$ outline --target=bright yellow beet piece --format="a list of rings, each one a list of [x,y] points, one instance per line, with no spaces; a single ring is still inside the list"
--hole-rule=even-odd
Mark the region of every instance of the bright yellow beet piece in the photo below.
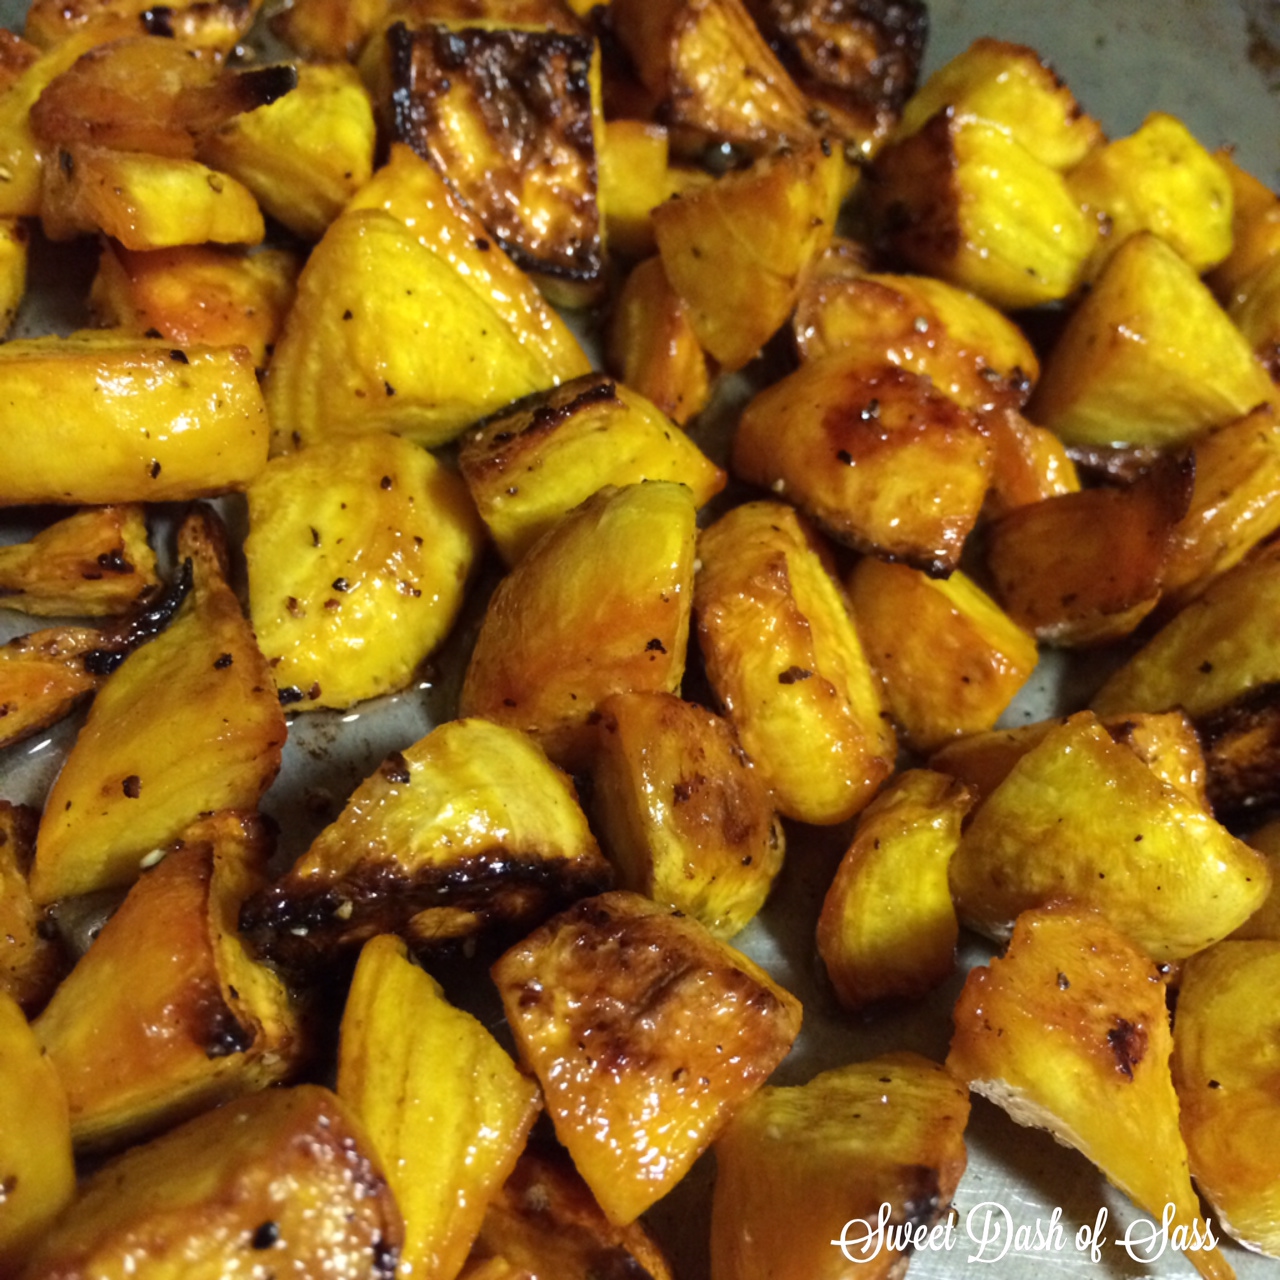
[[[236,180],[194,161],[74,144],[59,150],[44,167],[40,212],[45,233],[50,239],[63,240],[101,231],[131,250],[146,250],[207,243],[256,244],[262,241],[266,225],[252,193]]]
[[[16,219],[0,219],[0,335],[8,331],[26,292],[29,233],[24,225]]]
[[[970,1110],[965,1085],[944,1068],[913,1053],[899,1052],[823,1072],[801,1087],[766,1087],[747,1103],[716,1145],[717,1174],[711,1225],[711,1280],[843,1280],[850,1275],[882,1280],[901,1274],[908,1255],[877,1236],[883,1206],[889,1207],[890,1221],[929,1231],[945,1213],[967,1163],[963,1134]],[[831,1243],[847,1240],[844,1251]]]
[[[1091,291],[1074,312],[1044,368],[1030,411],[1032,418],[1057,432],[1067,443],[1082,445],[1128,444],[1161,447],[1183,443],[1209,428],[1224,425],[1275,397],[1274,386],[1247,343],[1188,264],[1156,235],[1139,231],[1113,255]]]
[[[250,612],[257,638],[282,694],[296,710],[339,707],[405,687],[418,665],[436,649],[453,625],[484,536],[463,482],[424,449],[403,438],[378,433],[317,444],[273,460],[248,489],[250,529],[244,545],[250,580]]]
[[[1180,1230],[1193,1245],[1187,1257],[1206,1280],[1233,1280],[1234,1272],[1216,1246],[1192,1188],[1169,1063],[1172,1042],[1163,976],[1145,953],[1093,912],[1060,906],[1020,915],[1007,955],[970,972],[954,1012],[955,1032],[946,1065],[976,1092],[998,1104],[1018,1123],[1049,1130],[1062,1143],[1080,1151],[1157,1223],[1172,1205],[1171,1230]]]
[[[701,563],[695,590],[698,635],[709,679],[746,751],[772,789],[780,813],[798,820],[825,825],[844,821],[866,805],[893,768],[897,740],[884,712],[882,691],[854,627],[842,589],[833,578],[830,557],[808,525],[792,509],[780,503],[755,502],[734,509],[701,534],[698,550]]]
[[[491,417],[463,440],[459,457],[460,468],[483,520],[508,565],[519,561],[540,536],[581,503],[605,487],[661,480],[687,485],[698,508],[723,489],[726,475],[647,398],[602,374],[588,374]]]
[[[127,885],[137,878],[144,859],[173,840],[200,815],[222,809],[254,809],[279,769],[286,728],[269,670],[236,597],[223,575],[225,538],[210,511],[197,511],[185,521],[178,535],[179,564],[192,561],[193,589],[177,616],[161,635],[138,648],[106,679],[50,793],[38,839],[31,891],[41,904],[102,888]]]
[[[375,133],[372,103],[356,71],[348,65],[299,65],[297,87],[273,103],[239,115],[201,141],[200,158],[214,168],[235,178],[253,193],[263,210],[305,239],[318,240],[349,199],[372,175]]]
[[[0,434],[5,439],[6,463],[0,482],[0,504],[36,503],[91,504],[140,501],[179,501],[241,488],[265,465],[268,436],[265,407],[248,351],[231,347],[174,347],[162,342],[98,334],[8,342],[0,346]]]
[[[1223,1228],[1247,1247],[1280,1259],[1280,1068],[1274,1050],[1280,1030],[1274,995],[1280,976],[1280,939],[1268,941],[1226,941],[1191,959],[1182,972],[1174,1031],[1172,1070],[1192,1175]]]
[[[0,989],[0,1184],[6,1188],[0,1207],[0,1266],[6,1274],[17,1274],[27,1255],[42,1239],[53,1221],[75,1195],[75,1180],[68,1106],[63,1085],[16,1001]]]
[[[272,361],[267,389],[274,453],[331,438],[384,430],[405,435],[423,445],[444,444],[470,423],[516,399],[555,383],[536,353],[522,345],[504,324],[499,312],[446,261],[426,248],[406,225],[383,211],[363,210],[342,214],[330,227],[312,253],[299,279],[297,297]]]
[[[817,929],[817,947],[841,1004],[852,1009],[886,998],[920,996],[939,984],[953,969],[959,928],[948,882],[948,867],[960,839],[960,825],[972,802],[969,793],[955,779],[927,770],[910,770],[897,776],[860,815],[857,831],[826,894]]]
[[[1111,232],[1100,244],[1093,270],[1135,232],[1146,231],[1156,233],[1200,274],[1222,262],[1231,251],[1233,196],[1230,180],[1213,158],[1177,118],[1155,111],[1133,135],[1100,146],[1067,175],[1068,187],[1090,213],[1108,218]]]
[[[492,969],[522,1059],[538,1076],[556,1132],[611,1222],[625,1226],[669,1191],[785,1056],[800,1027],[800,1003],[753,963],[692,920],[635,894],[616,892],[585,900],[553,919],[505,954]]]
[[[690,914],[719,938],[733,937],[761,908],[783,861],[784,835],[765,782],[739,745],[731,725],[711,712],[662,691],[615,694],[601,703],[597,749],[593,765],[593,798],[601,836],[619,872],[619,885]]]
[[[883,679],[889,707],[905,739],[918,751],[933,751],[955,736],[991,729],[1034,670],[1039,656],[1035,641],[963,572],[957,570],[945,579],[932,578],[915,568],[868,557],[861,560],[847,581],[858,629],[871,663]]]
[[[409,960],[405,944],[384,934],[367,942],[362,950],[342,1019],[336,1091],[365,1126],[405,1221],[405,1241],[401,1255],[402,1274],[433,1280],[454,1280],[482,1223],[487,1205],[514,1167],[542,1103],[536,1083],[524,1076],[479,1021],[448,1003],[438,983]]]
[[[33,855],[39,815],[35,809],[0,801],[0,993],[12,997],[25,1011],[34,1012],[43,1006],[55,988],[65,966],[62,948],[57,940],[44,936],[44,916],[31,899],[27,876]]]
[[[500,584],[491,599],[468,666],[460,698],[461,714],[482,716],[532,734],[551,758],[571,771],[588,767],[594,750],[594,712],[608,694],[639,690],[676,691],[683,677],[692,605],[697,515],[692,492],[682,484],[657,480],[599,491],[552,527]]]
[[[1018,761],[978,810],[951,862],[951,885],[961,920],[991,937],[1005,938],[1019,912],[1062,898],[1095,909],[1159,961],[1184,958],[1227,936],[1263,904],[1271,884],[1266,859],[1235,838],[1199,805],[1164,782],[1127,748],[1116,743],[1091,713],[1082,711],[1051,731]]]
[[[304,1047],[298,1012],[279,977],[250,957],[237,931],[238,914],[246,895],[262,886],[272,842],[256,814],[224,812],[195,823],[136,884],[64,981],[34,1025],[42,1046],[66,1087],[76,1149],[116,1147],[164,1128],[238,1095],[263,1089],[287,1076],[301,1059]]]

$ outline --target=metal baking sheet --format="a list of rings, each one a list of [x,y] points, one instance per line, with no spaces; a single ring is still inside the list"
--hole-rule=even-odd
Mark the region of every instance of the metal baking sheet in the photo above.
[[[935,68],[981,34],[1029,43],[1047,57],[1113,137],[1129,132],[1153,109],[1175,113],[1209,147],[1231,142],[1241,163],[1273,187],[1280,186],[1280,0],[934,0],[927,69]],[[1082,1157],[1057,1146],[1047,1135],[1018,1128],[993,1106],[976,1099],[969,1134],[969,1167],[955,1200],[960,1222],[952,1249],[915,1256],[910,1273],[920,1280],[945,1280],[989,1268],[999,1280],[1042,1280],[1043,1275],[1169,1279],[1195,1275],[1189,1263],[1170,1252],[1146,1264],[1117,1245],[1134,1210]],[[966,940],[958,976],[922,1002],[862,1017],[841,1012],[822,979],[812,940],[819,904],[848,838],[848,830],[791,830],[785,870],[765,911],[737,941],[805,1003],[805,1031],[774,1080],[795,1084],[828,1067],[907,1047],[939,1060],[946,1055],[952,1005],[967,965],[984,961],[991,950],[977,939]],[[436,670],[404,694],[361,705],[349,713],[294,717],[282,772],[264,804],[280,823],[285,855],[298,853],[388,752],[413,742],[451,712],[462,662],[481,611],[477,597]],[[710,1155],[645,1219],[668,1248],[680,1280],[708,1280],[707,1227],[714,1163]],[[56,249],[36,253],[32,297],[19,319],[21,336],[77,327],[93,266],[93,252]],[[9,751],[0,764],[0,796],[39,804],[76,729],[74,720]],[[1019,724],[1079,703],[1097,674],[1048,658],[1007,716]],[[990,1207],[992,1218],[1033,1233],[1060,1212],[1063,1248],[989,1242],[980,1257],[964,1226],[971,1212],[979,1232]],[[480,974],[472,985],[449,974],[449,994],[480,1012],[501,1033],[500,1016]],[[1242,1280],[1280,1277],[1280,1263],[1226,1248]],[[1077,1231],[1094,1225],[1105,1208],[1107,1243],[1096,1258],[1074,1246]],[[25,3],[0,0],[0,23],[19,30]],[[0,637],[31,629],[32,622],[0,609]],[[21,536],[24,512],[0,521],[0,539]],[[243,517],[234,499],[226,507],[232,526]]]

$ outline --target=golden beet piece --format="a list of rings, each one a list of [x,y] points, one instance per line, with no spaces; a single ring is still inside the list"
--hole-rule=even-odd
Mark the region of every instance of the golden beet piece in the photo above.
[[[695,590],[698,636],[710,683],[748,754],[773,791],[778,811],[797,820],[820,824],[841,823],[864,807],[893,769],[897,747],[877,676],[872,671],[853,623],[830,556],[806,523],[784,504],[760,501],[735,508],[702,533],[699,542],[700,567]]]
[[[1154,232],[1201,274],[1223,261],[1231,251],[1233,195],[1229,177],[1179,120],[1162,112],[1153,112],[1135,133],[1097,148],[1067,176],[1068,186],[1087,211],[1108,223],[1108,235],[1099,243],[1099,254],[1092,269],[1095,273],[1109,252],[1139,231]]]
[[[149,250],[207,243],[250,245],[260,243],[266,230],[262,215],[251,192],[233,179],[194,161],[75,144],[59,148],[44,165],[40,209],[43,231],[50,240],[63,240],[100,232],[115,239],[130,250]]]
[[[855,548],[906,561],[940,575],[953,570],[981,509],[988,482],[989,444],[976,417],[933,389],[930,379],[889,364],[868,367],[858,352],[839,350],[824,358],[811,361],[754,397],[741,416],[733,443],[732,466],[736,474],[793,502],[834,538]]]
[[[0,167],[10,174],[10,180],[0,186],[0,217],[34,216],[40,214],[42,177],[46,150],[35,137],[30,124],[30,111],[47,85],[69,68],[98,41],[91,32],[75,34],[45,52],[7,33],[0,51]]]
[[[672,481],[688,487],[698,508],[723,489],[726,475],[641,394],[601,374],[588,374],[494,415],[464,437],[459,456],[460,469],[478,509],[500,553],[509,565],[519,562],[538,539],[576,507],[606,486],[624,486],[649,481]]]
[[[61,719],[101,683],[101,673],[86,668],[85,657],[99,649],[100,633],[83,627],[59,627],[16,637],[0,648],[0,704],[4,709],[0,746],[8,746]]]
[[[159,637],[130,654],[105,681],[51,791],[42,820],[32,878],[32,893],[41,904],[97,889],[132,884],[148,856],[177,838],[199,815],[223,809],[253,809],[278,772],[286,729],[269,670],[225,575],[225,534],[209,510],[197,510],[182,523],[177,537],[178,560],[192,562],[193,589],[172,623]]]
[[[174,347],[161,341],[83,333],[66,339],[53,337],[9,342],[0,347],[0,430],[6,442],[6,466],[0,484],[0,504],[41,503],[80,504],[180,501],[240,488],[265,464],[267,447],[266,409],[248,351],[232,347]]]
[[[239,113],[257,108],[289,93],[297,80],[292,68],[280,66],[241,72],[223,69],[218,58],[196,56],[175,41],[155,35],[111,41],[87,52],[46,87],[32,109],[30,119],[32,131],[46,153],[79,144],[186,160],[195,159],[198,140]]]
[[[520,266],[542,277],[553,298],[565,305],[583,305],[598,298],[604,282],[604,235],[597,193],[596,131],[602,123],[596,49],[588,38],[549,31],[432,25],[412,31],[397,21],[385,34],[390,53],[392,134],[434,164]]]
[[[1182,971],[1174,1033],[1172,1072],[1179,1099],[1181,1128],[1187,1145],[1191,1172],[1221,1227],[1247,1247],[1280,1258],[1280,1076],[1273,1048],[1280,1030],[1273,995],[1280,977],[1280,941],[1226,941],[1191,959]]]
[[[1198,439],[1193,446],[1195,480],[1189,511],[1177,525],[1163,579],[1165,595],[1183,603],[1201,593],[1209,583],[1243,559],[1254,546],[1280,528],[1280,418],[1274,405],[1266,405]]]
[[[857,831],[825,896],[817,930],[817,947],[841,1005],[852,1010],[885,998],[924,996],[953,970],[959,928],[948,882],[948,865],[960,839],[960,824],[971,806],[971,795],[955,779],[927,770],[911,770],[898,775],[860,815]]]
[[[621,1227],[607,1220],[585,1183],[563,1157],[524,1152],[514,1171],[490,1204],[472,1254],[472,1268],[462,1272],[466,1280],[523,1280],[527,1277],[554,1277],[558,1280],[585,1280],[613,1274],[647,1276],[652,1280],[672,1280],[671,1270],[658,1246],[638,1221]]]
[[[971,410],[989,409],[998,405],[1021,406],[1039,374],[1039,362],[1029,342],[1013,323],[980,298],[941,281],[919,276],[867,274],[845,265],[834,245],[817,264],[802,289],[793,324],[802,359],[812,360],[838,349],[855,349],[867,365],[890,364],[930,378],[938,391]]]
[[[905,740],[917,751],[930,752],[954,736],[991,729],[1035,668],[1038,658],[1035,641],[1001,610],[969,577],[958,570],[945,579],[932,578],[915,568],[864,557],[847,580],[857,626],[871,662],[884,681],[887,703]]]
[[[0,1266],[6,1274],[17,1275],[25,1258],[44,1238],[54,1220],[74,1196],[76,1183],[67,1102],[63,1087],[18,1004],[0,988],[0,1183],[6,1190],[0,1210]]]
[[[689,320],[702,346],[728,371],[744,366],[785,322],[797,302],[805,269],[830,242],[838,207],[841,160],[835,148],[812,145],[796,151],[780,153],[659,206],[653,213],[656,242],[669,283],[688,306]]]
[[[1124,714],[1137,710],[1157,712],[1180,707],[1196,722],[1280,680],[1280,547],[1272,543],[1220,577],[1170,621],[1106,682],[1091,704],[1101,715]]]
[[[996,595],[1013,620],[1042,641],[1065,647],[1097,645],[1129,635],[1160,600],[1164,573],[1179,523],[1186,515],[1193,492],[1193,466],[1171,461],[1153,467],[1127,488],[1102,487],[1053,497],[1014,509],[988,526],[986,556]]]
[[[1240,331],[1258,359],[1275,381],[1280,373],[1280,257],[1276,257],[1260,269],[1241,286],[1228,309],[1228,315],[1232,322]]]
[[[392,143],[389,159],[349,203],[347,210],[380,209],[398,219],[428,249],[482,296],[499,320],[542,370],[542,388],[589,372],[592,366],[572,332],[530,279],[492,239],[484,225],[435,168],[402,143]]]
[[[599,852],[569,778],[556,769],[524,734],[477,718],[445,722],[412,747],[391,754],[355,791],[338,819],[322,831],[305,854],[281,880],[246,903],[241,924],[258,950],[300,969],[340,948],[354,947],[381,932],[403,932],[414,942],[428,944],[477,932],[488,926],[530,925],[563,904],[609,886],[612,871]]]
[[[1130,750],[1162,780],[1204,811],[1210,810],[1206,789],[1206,763],[1199,739],[1189,719],[1179,711],[1160,714],[1137,712],[1129,715],[1108,717],[1101,722],[1114,741]],[[1016,763],[1066,719],[1052,719],[1009,729],[1000,729],[968,735],[941,748],[930,757],[930,767],[959,779],[973,795],[978,805],[1007,777]]]
[[[609,367],[629,386],[650,400],[676,423],[683,425],[703,408],[711,396],[707,360],[694,331],[686,304],[670,285],[660,258],[652,257],[634,267],[617,296],[607,332],[607,358]]]
[[[905,138],[919,131],[942,110],[950,106],[957,118],[986,120],[1006,131],[1041,163],[1060,171],[1078,164],[1104,140],[1099,122],[1082,111],[1072,92],[1032,48],[990,38],[981,38],[933,74],[905,106],[896,138]]]
[[[147,539],[147,528],[143,509],[138,504],[87,509],[55,522],[26,542],[0,546],[0,602],[5,607],[38,616],[108,616],[123,613],[159,586],[155,558]]]
[[[402,438],[377,433],[316,444],[272,461],[248,488],[249,530],[244,546],[249,575],[250,617],[283,699],[296,710],[340,707],[403,688],[451,629],[483,543],[483,530],[462,481],[425,450]]]
[[[1131,751],[1114,741],[1092,713],[1080,712],[1052,730],[1017,762],[978,810],[950,864],[951,884],[960,920],[990,937],[1006,938],[1018,913],[1062,898],[1096,910],[1160,962],[1189,956],[1231,933],[1261,906],[1271,886],[1266,859],[1232,836],[1199,805],[1161,779]]]
[[[243,898],[263,885],[271,841],[256,814],[224,812],[197,822],[139,879],[36,1021],[35,1030],[68,1093],[73,1137],[78,1149],[113,1147],[163,1129],[231,1097],[265,1088],[290,1073],[302,1055],[298,1014],[277,975],[251,959],[235,929]]]
[[[355,69],[344,65],[303,65],[297,69],[297,87],[279,101],[238,115],[201,139],[199,155],[204,162],[244,184],[255,196],[262,209],[302,238],[316,241],[372,173],[375,133],[372,103]]]
[[[498,586],[490,602],[466,672],[460,699],[460,714],[482,716],[531,733],[552,759],[572,771],[588,766],[594,749],[594,712],[608,694],[632,691],[676,691],[683,677],[692,603],[696,531],[694,495],[686,486],[662,480],[599,491],[552,527]]]
[[[1157,1222],[1172,1205],[1171,1231],[1189,1240],[1188,1258],[1206,1280],[1231,1280],[1234,1272],[1210,1241],[1212,1228],[1201,1219],[1187,1169],[1187,1150],[1178,1126],[1178,1103],[1168,1066],[1172,1042],[1163,976],[1147,956],[1098,915],[1076,908],[1056,907],[1020,915],[1007,956],[971,971],[954,1012],[955,1032],[946,1065],[977,1093],[999,1104],[1017,1123],[1048,1129],[1058,1141],[1082,1152],[1116,1186]]]
[[[914,90],[928,30],[928,16],[923,0],[858,0],[845,4],[831,4],[824,0],[745,0],[752,18],[813,106],[811,119],[835,130],[845,143],[866,158],[875,154],[896,123],[901,107]]]
[[[610,18],[644,85],[669,123],[698,141],[730,143],[756,155],[810,141],[814,135],[806,99],[765,42],[740,0],[611,0]],[[776,248],[783,250],[786,242],[780,239]]]
[[[787,1053],[800,1027],[800,1003],[747,958],[712,937],[701,925],[635,894],[618,892],[584,901],[549,922],[503,956],[492,969],[522,1059],[538,1076],[557,1135],[612,1223],[626,1225],[670,1190]]]
[[[189,246],[136,253],[109,242],[103,247],[90,295],[90,305],[97,324],[129,334],[159,336],[176,345],[247,346],[257,368],[264,368],[293,300],[300,261],[292,251],[270,248],[251,254],[210,246]]]
[[[693,917],[717,937],[727,939],[743,928],[762,906],[783,862],[784,836],[765,784],[739,745],[732,727],[713,713],[666,693],[627,693],[610,696],[600,706],[598,747],[593,766],[594,804],[603,841],[619,871],[619,885]]]
[[[478,1020],[449,1004],[437,982],[411,962],[402,940],[384,935],[368,941],[362,950],[343,1014],[336,1091],[363,1123],[406,1223],[400,1266],[427,1280],[453,1280],[481,1226],[487,1205],[513,1169],[542,1103],[536,1085],[520,1073],[505,1051]]]
[[[0,995],[7,995],[29,1014],[37,1013],[53,992],[63,969],[62,951],[54,937],[49,936],[44,918],[31,899],[27,878],[34,851],[39,815],[37,810],[0,800]]]
[[[1068,493],[1078,492],[1081,487],[1077,469],[1061,440],[1053,433],[1028,421],[1017,411],[1007,407],[984,416],[983,423],[991,443],[990,482],[983,513],[995,520],[1015,509]]]
[[[1097,222],[1083,213],[1058,172],[1026,150],[1007,130],[976,116],[940,110],[924,127],[881,151],[865,185],[871,214],[890,248],[914,269],[972,291],[1001,309],[1028,307],[1065,298],[1075,291],[1098,236]]]
[[[504,324],[499,312],[444,259],[423,246],[410,227],[385,212],[363,209],[342,214],[323,236],[300,275],[296,299],[271,364],[267,389],[275,453],[332,438],[379,431],[405,435],[422,445],[438,445],[451,439],[470,423],[558,380]]]
[[[1033,420],[1056,431],[1069,445],[1127,444],[1160,447],[1184,443],[1208,429],[1228,423],[1275,397],[1270,378],[1192,267],[1155,235],[1140,231],[1117,250],[1087,296],[1072,315],[1046,364],[1030,409]]]
[[[116,1158],[83,1183],[77,1200],[41,1244],[26,1273],[32,1280],[132,1274],[143,1280],[209,1280],[266,1267],[281,1273],[322,1274],[340,1280],[387,1280],[394,1275],[404,1232],[400,1215],[368,1138],[349,1111],[327,1088],[307,1085],[267,1091],[220,1107]]]
[[[43,48],[63,48],[67,42],[79,38],[98,43],[126,35],[149,35],[174,39],[181,47],[221,54],[229,53],[252,24],[263,0],[187,0],[161,7],[144,0],[33,0],[26,13],[25,37]]]
[[[885,1210],[893,1227],[928,1234],[945,1214],[968,1161],[963,1136],[970,1104],[965,1086],[945,1068],[906,1051],[823,1072],[801,1087],[766,1087],[751,1098],[716,1144],[717,1172],[711,1224],[711,1280],[839,1280],[852,1274],[880,1280],[902,1273],[908,1256],[878,1232]],[[831,1242],[844,1239],[843,1250]]]

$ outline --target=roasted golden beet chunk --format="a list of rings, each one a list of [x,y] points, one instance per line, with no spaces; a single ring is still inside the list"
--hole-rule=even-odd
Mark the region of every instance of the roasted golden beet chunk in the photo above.
[[[155,558],[147,539],[147,528],[143,508],[135,504],[87,509],[54,523],[26,542],[0,546],[0,606],[35,615],[100,617],[123,613],[159,587]]]
[[[262,1089],[286,1076],[300,1060],[303,1043],[297,1012],[278,977],[249,958],[235,928],[243,898],[262,885],[271,842],[256,814],[223,812],[194,824],[138,882],[60,987],[34,1028],[68,1092],[73,1136],[78,1148],[114,1147],[167,1126],[238,1094]]]
[[[167,38],[139,37],[112,42],[91,50],[47,86],[31,111],[31,128],[42,146],[51,150],[80,144],[189,160],[195,158],[198,140],[236,115],[273,102],[296,86],[295,69],[280,65],[241,73],[223,69],[215,58],[194,58],[189,50]]]
[[[1116,742],[1090,712],[1081,712],[1054,728],[1017,762],[981,806],[965,833],[950,866],[951,885],[961,920],[991,937],[1005,938],[1018,912],[1064,899],[1095,909],[1160,961],[1184,958],[1220,940],[1245,921],[1267,898],[1271,877],[1264,857],[1233,837],[1194,800],[1165,782],[1131,751]]]
[[[746,0],[746,7],[770,45],[818,112],[826,112],[831,126],[863,154],[873,154],[895,124],[905,101],[914,91],[928,31],[928,13],[923,0]]]
[[[967,1161],[963,1135],[970,1109],[965,1085],[945,1068],[912,1053],[898,1052],[824,1072],[801,1087],[766,1087],[748,1102],[716,1145],[717,1177],[712,1211],[711,1280],[836,1280],[853,1275],[883,1280],[902,1274],[908,1253],[885,1243],[877,1230],[885,1213],[892,1225],[928,1232],[946,1213]]]
[[[327,1275],[352,1280],[393,1280],[403,1237],[402,1219],[367,1136],[345,1105],[326,1088],[306,1085],[269,1091],[220,1107],[110,1162],[82,1185],[78,1199],[43,1241],[26,1274],[34,1278],[133,1274],[144,1280],[250,1275],[264,1263],[281,1274]]]
[[[593,766],[595,810],[606,846],[620,873],[620,885],[692,915],[718,937],[727,938],[739,931],[761,907],[783,862],[784,837],[765,782],[739,745],[731,725],[713,713],[666,693],[632,693],[612,695],[601,704],[597,755]]]
[[[1245,1245],[1273,1257],[1280,1257],[1280,1079],[1274,1049],[1280,1025],[1273,993],[1280,978],[1280,940],[1227,941],[1190,960],[1182,972],[1175,1024],[1172,1069],[1192,1174],[1222,1226]]]
[[[1185,517],[1193,492],[1193,466],[1172,461],[1154,467],[1126,489],[1099,487],[1017,507],[988,529],[987,559],[997,596],[1014,621],[1045,642],[1068,647],[1104,643],[1130,634],[1159,601],[1164,573],[1179,522]]]
[[[519,265],[565,287],[561,296],[581,302],[595,292],[604,268],[602,225],[598,203],[592,80],[593,44],[581,37],[549,32],[432,26],[414,32],[398,22],[387,33],[391,56],[393,135],[435,164]]]
[[[999,1104],[1017,1123],[1047,1129],[1061,1142],[1080,1151],[1157,1222],[1171,1205],[1172,1223],[1197,1241],[1187,1257],[1206,1280],[1232,1280],[1233,1271],[1211,1240],[1188,1175],[1187,1150],[1179,1130],[1178,1103],[1168,1065],[1172,1043],[1163,977],[1147,955],[1102,919],[1086,910],[1060,907],[1020,915],[1007,956],[971,971],[954,1011],[955,1032],[946,1064],[976,1092]]]
[[[699,508],[724,487],[725,475],[646,397],[601,374],[590,374],[520,402],[486,420],[464,438],[459,457],[460,468],[479,511],[506,562],[514,565],[548,529],[600,489],[658,480],[680,482],[689,488]]]
[[[156,6],[149,0],[34,0],[27,11],[25,37],[43,48],[57,47],[78,36],[99,42],[125,35],[149,35],[171,39],[184,48],[227,53],[250,28],[263,0],[181,0],[175,5]]]
[[[490,926],[529,924],[574,898],[599,891],[611,882],[611,872],[589,830],[572,785],[524,734],[478,718],[446,722],[413,746],[392,754],[354,793],[343,812],[281,880],[246,903],[241,923],[259,950],[293,967],[305,967],[338,949],[352,947],[381,932],[400,932],[422,945],[454,939]]]
[[[406,1223],[401,1267],[424,1280],[451,1280],[459,1271],[484,1218],[486,1206],[513,1169],[542,1103],[535,1083],[519,1071],[506,1052],[474,1017],[450,1005],[436,981],[409,961],[403,941],[385,934],[369,941],[362,950],[342,1017],[337,1092],[365,1125]]]
[[[210,509],[198,509],[183,522],[177,537],[180,561],[192,563],[193,589],[171,625],[157,639],[130,654],[106,680],[52,790],[41,825],[31,887],[41,903],[97,889],[132,884],[144,859],[174,839],[200,815],[226,808],[253,809],[279,769],[286,728],[270,674],[234,592],[226,581],[226,534]]]
[[[538,1075],[558,1135],[611,1222],[624,1226],[669,1191],[786,1054],[800,1027],[800,1003],[753,963],[693,921],[632,893],[617,892],[582,902],[546,924],[499,959],[492,970],[523,1061]]]
[[[963,546],[978,517],[987,488],[990,445],[974,415],[934,389],[929,378],[888,364],[867,368],[857,351],[841,349],[800,369],[757,395],[743,412],[734,440],[732,462],[736,474],[793,502],[837,541],[943,575],[957,566]]]

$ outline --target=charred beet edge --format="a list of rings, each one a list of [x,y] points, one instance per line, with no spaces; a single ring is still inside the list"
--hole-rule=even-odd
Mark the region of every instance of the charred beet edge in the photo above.
[[[193,562],[187,558],[172,583],[157,596],[125,619],[112,631],[103,632],[103,647],[90,651],[83,659],[84,670],[89,674],[106,676],[114,672],[132,651],[164,630],[176,614],[192,588],[193,580]]]
[[[380,866],[358,868],[341,881],[316,887],[278,883],[247,898],[239,917],[240,930],[256,953],[303,977],[339,951],[353,947],[377,933],[403,931],[414,916],[433,907],[475,912],[484,931],[511,923],[528,930],[572,901],[606,891],[610,877],[569,859],[529,860],[508,858],[497,852],[491,856],[477,855],[444,865],[426,866],[413,876],[400,867]]]

